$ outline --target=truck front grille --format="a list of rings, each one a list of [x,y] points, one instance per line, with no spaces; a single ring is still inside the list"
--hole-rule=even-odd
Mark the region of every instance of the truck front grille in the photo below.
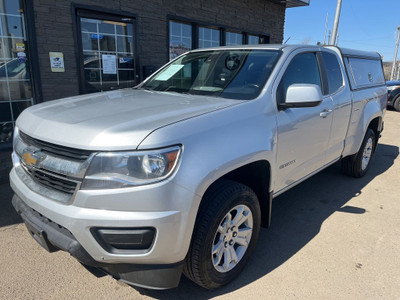
[[[47,173],[45,173],[39,170],[30,169],[26,167],[24,168],[27,172],[34,180],[43,185],[47,187],[52,188],[65,193],[72,194],[74,193],[77,186],[77,183],[69,180],[59,178],[58,176],[54,176]]]
[[[33,146],[37,148],[42,150],[43,152],[52,154],[57,156],[75,160],[83,162],[83,161],[87,160],[92,152],[87,150],[82,150],[63,146],[57,145],[39,140],[31,137],[20,131],[19,134],[23,142],[28,145]]]
[[[14,149],[15,153],[19,158],[21,163],[20,166],[21,171],[26,174],[24,182],[33,190],[40,194],[58,201],[69,202],[82,183],[86,170],[94,154],[90,151],[71,148],[57,145],[33,138],[24,133],[19,130],[14,139]]]

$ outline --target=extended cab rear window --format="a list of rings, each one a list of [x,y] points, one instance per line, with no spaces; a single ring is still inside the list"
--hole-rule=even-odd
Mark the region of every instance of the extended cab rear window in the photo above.
[[[376,59],[360,58],[349,57],[345,57],[345,62],[349,72],[351,84],[353,89],[357,89],[375,86],[384,85],[385,81],[382,66],[381,61]]]
[[[329,93],[329,94],[333,94],[339,90],[343,85],[343,78],[339,63],[338,64],[337,56],[334,54],[326,52],[322,52],[322,56],[324,61],[327,74]]]

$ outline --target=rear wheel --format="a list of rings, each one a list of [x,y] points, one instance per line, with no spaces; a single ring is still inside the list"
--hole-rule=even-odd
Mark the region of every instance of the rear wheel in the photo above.
[[[398,96],[395,100],[393,104],[393,108],[398,112],[400,112],[400,96]]]
[[[254,250],[260,227],[261,219],[261,215],[259,203],[256,195],[249,187],[235,182],[223,180],[217,183],[206,193],[203,200],[204,202],[199,212],[194,231],[190,248],[184,266],[184,274],[190,279],[201,286],[210,289],[216,288],[226,284],[233,280],[241,271],[247,263],[249,257]]]
[[[342,171],[348,175],[356,178],[361,177],[365,175],[369,167],[371,159],[375,149],[375,141],[376,139],[374,131],[372,129],[368,129],[365,136],[361,146],[359,150],[356,154],[342,159]]]

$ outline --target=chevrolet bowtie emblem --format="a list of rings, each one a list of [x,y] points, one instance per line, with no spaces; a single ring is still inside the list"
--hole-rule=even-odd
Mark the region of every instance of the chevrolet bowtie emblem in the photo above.
[[[27,152],[25,153],[24,153],[22,157],[27,165],[29,166],[36,165],[37,161],[37,159],[33,157],[32,157],[31,153]]]
[[[45,159],[44,158],[43,154],[39,152],[40,153],[36,153],[29,149],[26,149],[23,154],[22,157],[23,162],[28,166],[37,166],[41,160]]]

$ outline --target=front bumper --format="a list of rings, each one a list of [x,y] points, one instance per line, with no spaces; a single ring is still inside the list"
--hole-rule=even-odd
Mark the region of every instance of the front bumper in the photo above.
[[[31,236],[44,248],[50,252],[61,250],[68,252],[80,262],[86,266],[98,268],[118,279],[133,285],[149,288],[162,289],[172,288],[178,286],[183,266],[183,262],[165,265],[148,265],[122,264],[109,264],[95,261],[85,250],[68,230],[60,225],[53,222],[28,206],[15,194],[12,200],[13,206],[22,218]]]
[[[52,247],[69,252],[85,265],[99,267],[114,276],[130,284],[154,288],[169,288],[174,286],[171,282],[163,283],[162,278],[166,277],[175,282],[177,277],[171,273],[181,272],[181,263],[184,259],[189,247],[198,205],[200,198],[184,188],[170,181],[147,186],[115,190],[91,191],[78,191],[70,203],[59,202],[34,192],[21,178],[17,165],[10,173],[10,184],[15,193],[18,204],[16,208],[32,227],[43,231],[47,236],[53,229],[47,229],[46,222],[31,221],[30,214],[23,214],[22,206],[33,210],[47,219],[65,229],[73,237],[72,241],[67,241],[60,245],[59,238],[48,238],[49,242],[48,248]],[[145,251],[110,251],[103,246],[93,234],[93,228],[119,229],[124,228],[150,228],[155,228],[155,237],[150,248]],[[51,236],[60,236],[60,232],[55,232]],[[147,269],[148,276],[140,272]],[[147,277],[146,282],[140,280]],[[77,255],[78,252],[86,255]],[[161,274],[157,277],[153,274]]]

